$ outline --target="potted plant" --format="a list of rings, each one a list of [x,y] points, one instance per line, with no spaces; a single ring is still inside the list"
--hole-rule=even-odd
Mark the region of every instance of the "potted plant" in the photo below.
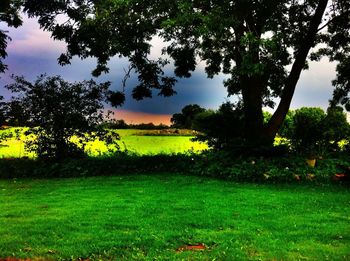
[[[316,164],[317,160],[315,159],[317,159],[317,155],[313,146],[310,146],[306,151],[306,162],[310,167],[314,168]]]

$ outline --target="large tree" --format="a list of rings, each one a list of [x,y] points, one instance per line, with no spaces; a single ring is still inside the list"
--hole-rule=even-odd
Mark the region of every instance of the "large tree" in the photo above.
[[[68,64],[74,55],[82,58],[97,57],[98,61],[97,67],[93,74],[97,76],[109,70],[107,64],[110,58],[115,56],[128,57],[131,67],[138,75],[139,83],[133,90],[134,99],[140,99],[152,96],[152,89],[158,89],[160,95],[169,96],[174,94],[175,78],[164,75],[164,67],[167,63],[167,59],[152,60],[150,56],[152,39],[157,36],[166,42],[164,53],[170,56],[174,61],[176,77],[189,77],[195,69],[199,59],[206,62],[206,72],[209,78],[221,73],[229,74],[229,78],[224,82],[229,95],[239,95],[243,103],[243,111],[245,115],[245,137],[250,144],[271,143],[287,113],[298,81],[302,71],[307,68],[307,61],[312,49],[321,43],[321,48],[310,57],[317,61],[323,56],[327,56],[333,61],[339,62],[337,79],[333,82],[336,87],[334,102],[349,106],[350,20],[350,1],[346,0],[194,0],[55,0],[48,1],[36,0],[25,0],[25,10],[29,15],[39,17],[39,23],[46,30],[51,31],[53,38],[66,41],[68,45],[67,52],[58,59],[61,64]],[[264,124],[262,108],[266,106],[274,107],[273,98],[280,98],[275,112],[268,123]],[[116,104],[124,102],[123,94],[119,93],[114,96]]]

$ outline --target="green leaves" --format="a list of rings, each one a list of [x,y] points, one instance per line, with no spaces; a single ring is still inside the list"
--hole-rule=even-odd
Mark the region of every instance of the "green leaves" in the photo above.
[[[22,2],[19,0],[2,0],[0,4],[0,22],[5,22],[8,26],[16,28],[22,24],[22,21],[20,16],[19,13],[21,6]],[[3,63],[3,58],[4,60],[7,56],[6,48],[7,48],[8,41],[11,40],[6,31],[0,29],[0,73],[3,73],[6,69],[7,71],[7,65]]]
[[[36,153],[39,158],[46,158],[61,159],[69,157],[80,157],[84,155],[86,142],[98,139],[105,142],[108,145],[113,143],[118,138],[117,135],[112,135],[106,130],[100,128],[99,125],[106,119],[103,110],[110,83],[106,83],[96,84],[93,80],[73,83],[66,82],[60,76],[49,77],[42,75],[33,83],[27,81],[22,77],[14,77],[15,83],[8,85],[7,89],[11,90],[16,96],[5,105],[5,114],[8,120],[22,125],[31,127],[25,135],[34,137],[26,142],[26,146],[28,150]]]
[[[125,100],[125,94],[121,92],[110,92],[107,99],[108,99],[108,100],[114,108],[115,107],[120,106],[124,104]]]

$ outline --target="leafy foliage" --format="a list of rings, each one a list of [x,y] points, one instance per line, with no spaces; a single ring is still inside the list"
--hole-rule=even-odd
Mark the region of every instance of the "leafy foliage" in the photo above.
[[[210,147],[216,150],[231,150],[232,153],[242,153],[249,150],[252,153],[257,153],[260,149],[262,153],[267,148],[257,147],[253,147],[257,144],[252,144],[250,146],[244,134],[244,119],[243,106],[240,104],[235,104],[228,102],[221,105],[217,111],[207,110],[197,114],[194,119],[192,126],[199,133],[196,138],[196,140],[207,142]],[[264,122],[268,122],[272,116],[269,112],[263,111],[264,118]]]
[[[323,136],[326,141],[334,142],[332,143],[336,146],[337,146],[338,142],[344,139],[349,139],[350,137],[350,125],[347,121],[347,119],[346,112],[345,114],[342,107],[329,107],[327,110],[327,114],[325,119],[324,119],[322,128],[324,132],[323,131]]]
[[[5,111],[5,102],[3,102],[4,97],[2,96],[0,96],[0,129],[3,126],[6,120]]]
[[[349,140],[350,134],[350,125],[347,121],[346,116],[342,107],[329,107],[326,114],[321,108],[314,108],[304,107],[294,111],[290,110],[285,119],[279,132],[280,137],[289,140],[286,144],[278,148],[265,147],[257,148],[250,147],[250,153],[255,153],[277,155],[285,153],[289,150],[301,153],[309,153],[339,151],[343,149],[339,147],[340,141]],[[197,140],[208,142],[208,145],[216,150],[224,150],[234,152],[242,153],[246,152],[247,146],[243,132],[244,115],[241,108],[229,103],[224,103],[217,111],[207,110],[197,115],[194,120],[193,128],[199,132]],[[271,117],[270,113],[264,111],[264,122],[268,122]]]
[[[172,127],[179,128],[188,129],[192,129],[194,120],[197,115],[205,111],[205,109],[196,104],[189,104],[191,105],[187,105],[182,109],[181,113],[177,113],[173,115],[171,119]]]
[[[350,126],[346,119],[346,115],[341,107],[329,107],[326,114],[321,108],[312,108],[302,107],[304,108],[289,112],[289,116],[284,124],[283,128],[281,130],[281,136],[291,139],[293,148],[298,152],[310,154],[315,154],[322,151],[340,150],[339,143],[342,140],[348,140],[350,136]]]
[[[0,22],[5,22],[8,26],[13,27],[19,27],[22,23],[22,21],[19,14],[22,1],[20,0],[2,0],[0,4]],[[7,68],[7,65],[3,63],[3,58],[4,60],[7,56],[6,48],[8,43],[9,42],[7,41],[12,39],[8,36],[8,32],[1,29],[0,30],[0,73],[4,72]]]
[[[329,56],[332,60],[339,61],[338,76],[336,82],[335,103],[347,104],[348,81],[349,33],[349,20],[350,5],[347,0],[291,1],[256,0],[242,1],[172,1],[168,0],[150,1],[140,1],[136,0],[124,1],[108,0],[104,1],[86,0],[49,1],[24,0],[25,11],[31,16],[39,17],[39,22],[44,29],[50,31],[55,39],[67,42],[67,52],[59,58],[61,64],[68,64],[74,55],[82,58],[96,57],[98,61],[96,70],[92,73],[96,76],[109,71],[107,64],[111,57],[119,56],[128,58],[133,71],[137,73],[139,82],[133,91],[133,97],[138,100],[153,96],[152,90],[156,89],[160,95],[167,96],[175,94],[173,88],[176,82],[174,77],[165,75],[164,67],[169,61],[165,58],[151,59],[151,39],[157,36],[167,42],[163,51],[174,60],[175,75],[179,77],[190,77],[197,65],[198,57],[206,63],[207,76],[212,77],[220,73],[228,74],[229,78],[225,82],[229,95],[242,95],[244,119],[244,134],[246,139],[258,142],[272,142],[287,113],[297,83],[302,70],[307,68],[307,58],[311,49],[321,42],[325,47],[311,57],[318,60],[323,56]],[[281,98],[278,108],[268,123],[264,125],[262,109],[263,105],[273,107],[275,97]],[[57,18],[62,13],[69,19],[61,24]],[[121,94],[114,97],[118,105],[124,101]]]
[[[294,120],[294,131],[292,137],[293,142],[295,146],[299,149],[304,150],[314,150],[316,143],[322,139],[323,131],[321,127],[322,123],[325,119],[326,115],[322,109],[318,108],[308,108],[304,107],[295,111]]]
[[[7,105],[7,117],[16,119],[19,116],[13,113],[28,115],[27,124],[32,127],[26,133],[27,136],[31,136],[26,145],[29,151],[35,151],[39,158],[50,158],[61,159],[69,157],[76,157],[84,155],[84,147],[87,142],[99,138],[111,145],[118,138],[117,134],[110,132],[99,127],[104,120],[103,103],[106,99],[106,95],[108,92],[109,83],[97,84],[93,81],[88,81],[72,83],[66,82],[60,76],[49,77],[42,75],[36,80],[34,84],[26,80],[22,77],[14,77],[15,83],[5,86],[10,90],[16,94]],[[11,108],[15,107],[20,109],[15,111]]]
[[[226,152],[208,152],[201,154],[179,154],[167,155],[163,154],[153,155],[135,155],[117,152],[117,154],[101,157],[92,157],[80,159],[74,159],[68,158],[54,164],[42,160],[34,159],[16,159],[8,160],[4,159],[0,160],[0,179],[23,178],[37,178],[78,177],[101,176],[120,176],[150,173],[156,174],[163,173],[175,173],[187,175],[202,176],[235,181],[270,183],[307,183],[311,182],[320,183],[328,183],[333,182],[334,175],[338,173],[344,173],[350,176],[348,167],[350,163],[349,158],[345,153],[336,155],[323,159],[318,159],[317,164],[315,168],[308,166],[304,156],[262,157],[242,157]]]
[[[218,111],[214,111],[208,110],[198,114],[195,119],[193,125],[194,129],[200,132],[196,139],[200,141],[204,141],[208,142],[208,145],[216,150],[227,150],[235,148],[240,148],[244,142],[244,135],[243,137],[244,130],[243,125],[244,119],[244,115],[242,112],[242,108],[238,107],[231,103],[228,102],[221,105]]]
[[[286,116],[278,133],[280,136],[285,137],[291,137],[294,130],[294,121],[295,111],[291,110],[289,110]]]

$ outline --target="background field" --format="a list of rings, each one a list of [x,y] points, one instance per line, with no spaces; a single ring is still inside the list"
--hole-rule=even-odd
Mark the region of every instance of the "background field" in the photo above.
[[[343,187],[289,184],[281,185],[243,184],[197,177],[176,175],[165,173],[160,175],[107,177],[43,180],[0,180],[0,258],[13,256],[19,258],[69,259],[88,258],[95,260],[213,260],[350,260],[350,225],[349,190]],[[202,251],[182,251],[185,245],[204,245],[206,249]]]
[[[171,132],[167,134],[166,132],[143,130],[128,129],[126,130],[119,130],[115,131],[120,135],[121,140],[118,143],[122,151],[126,150],[132,153],[143,155],[164,153],[166,154],[192,152],[199,152],[207,148],[207,144],[190,141],[195,136],[191,136],[191,131],[179,131],[180,133]],[[7,158],[11,157],[15,158],[26,157],[32,157],[35,155],[25,151],[24,146],[25,136],[20,134],[19,139],[13,138],[3,142],[0,148],[0,158]],[[89,154],[93,156],[97,156],[107,152],[107,149],[102,142],[96,141],[87,145],[87,149]],[[0,131],[0,133],[13,133],[14,135],[16,129],[9,129],[4,131]],[[24,129],[18,129],[21,133]]]

